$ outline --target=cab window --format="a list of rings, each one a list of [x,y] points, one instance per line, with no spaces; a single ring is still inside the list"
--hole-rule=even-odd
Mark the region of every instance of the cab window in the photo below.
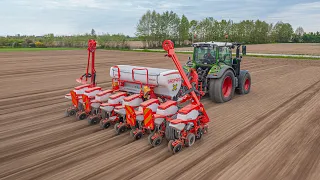
[[[231,64],[232,58],[232,53],[230,49],[231,48],[225,47],[219,47],[219,61],[224,62],[227,64]]]
[[[194,57],[197,64],[211,64],[215,63],[216,53],[216,47],[196,47],[195,50],[195,57]]]

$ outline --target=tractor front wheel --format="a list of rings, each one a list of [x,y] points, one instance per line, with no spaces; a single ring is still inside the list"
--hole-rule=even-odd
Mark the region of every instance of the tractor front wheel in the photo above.
[[[239,85],[237,89],[237,93],[240,94],[248,94],[250,92],[251,86],[251,77],[249,72],[245,71],[241,71],[239,77]]]
[[[235,77],[234,73],[230,70],[226,70],[224,74],[218,79],[211,79],[209,85],[209,95],[211,100],[218,103],[223,103],[228,101],[231,100],[234,95],[235,87]]]

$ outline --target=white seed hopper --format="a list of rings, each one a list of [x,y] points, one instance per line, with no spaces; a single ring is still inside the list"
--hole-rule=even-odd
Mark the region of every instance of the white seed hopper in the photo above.
[[[176,96],[181,86],[181,77],[178,70],[162,69],[158,68],[144,67],[137,66],[121,65],[117,65],[117,67],[110,67],[110,76],[113,78],[118,78],[120,73],[120,80],[125,81],[124,86],[120,86],[120,90],[135,93],[140,93],[140,84],[134,83],[140,81],[143,85],[147,85],[147,84],[155,86],[154,91],[157,95],[161,95],[173,97]]]

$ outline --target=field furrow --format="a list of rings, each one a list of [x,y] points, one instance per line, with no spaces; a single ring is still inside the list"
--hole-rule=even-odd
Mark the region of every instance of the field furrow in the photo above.
[[[113,179],[121,180],[132,179],[270,179],[320,179],[320,120],[320,62],[303,60],[298,60],[244,57],[241,68],[250,71],[252,80],[251,92],[246,95],[235,95],[230,102],[219,104],[213,103],[207,95],[202,101],[211,120],[208,134],[192,146],[175,155],[168,152],[166,139],[158,148],[149,147],[146,136],[135,142],[128,132],[117,136],[112,128],[103,130],[97,125],[89,126],[87,120],[78,121],[73,117],[64,117],[64,111],[71,103],[63,97],[77,84],[75,80],[85,72],[86,58],[85,50],[48,52],[8,53],[0,53],[0,59],[2,63],[0,74],[2,87],[0,93],[0,179]],[[171,69],[175,68],[173,62],[159,53],[144,53],[98,50],[96,68],[98,85],[107,90],[111,85],[109,74],[109,68],[114,65],[125,64]],[[183,65],[190,55],[178,54]]]

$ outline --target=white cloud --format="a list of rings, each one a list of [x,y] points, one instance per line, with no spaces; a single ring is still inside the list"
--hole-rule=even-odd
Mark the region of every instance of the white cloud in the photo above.
[[[63,34],[83,33],[88,32],[93,28],[98,32],[113,33],[122,33],[130,35],[134,35],[136,25],[140,17],[148,10],[155,10],[160,13],[167,11],[173,11],[180,15],[185,14],[190,19],[200,20],[206,17],[212,17],[217,20],[226,19],[231,19],[235,22],[246,19],[254,20],[259,19],[274,23],[279,20],[291,23],[294,27],[301,26],[307,31],[320,31],[320,11],[320,2],[312,3],[306,3],[307,0],[298,0],[286,1],[270,0],[266,1],[252,0],[230,0],[226,2],[222,0],[159,0],[13,0],[0,0],[0,20],[2,27],[0,30],[0,35],[15,34],[35,34],[39,35],[48,33]]]
[[[299,3],[283,9],[282,10],[268,16],[267,19],[270,23],[271,22],[281,21],[290,23],[293,27],[293,28],[297,28],[298,26],[302,26],[306,32],[313,32],[320,31],[320,2],[313,2],[311,3]]]
[[[67,9],[84,8],[103,9],[111,9],[122,5],[126,5],[126,3],[122,4],[119,4],[122,2],[117,1],[107,0],[103,1],[93,0],[36,0],[32,1],[24,0],[19,0],[13,2],[16,3],[16,4],[26,6],[37,8],[42,7],[40,8],[53,9],[60,9],[62,8]]]

